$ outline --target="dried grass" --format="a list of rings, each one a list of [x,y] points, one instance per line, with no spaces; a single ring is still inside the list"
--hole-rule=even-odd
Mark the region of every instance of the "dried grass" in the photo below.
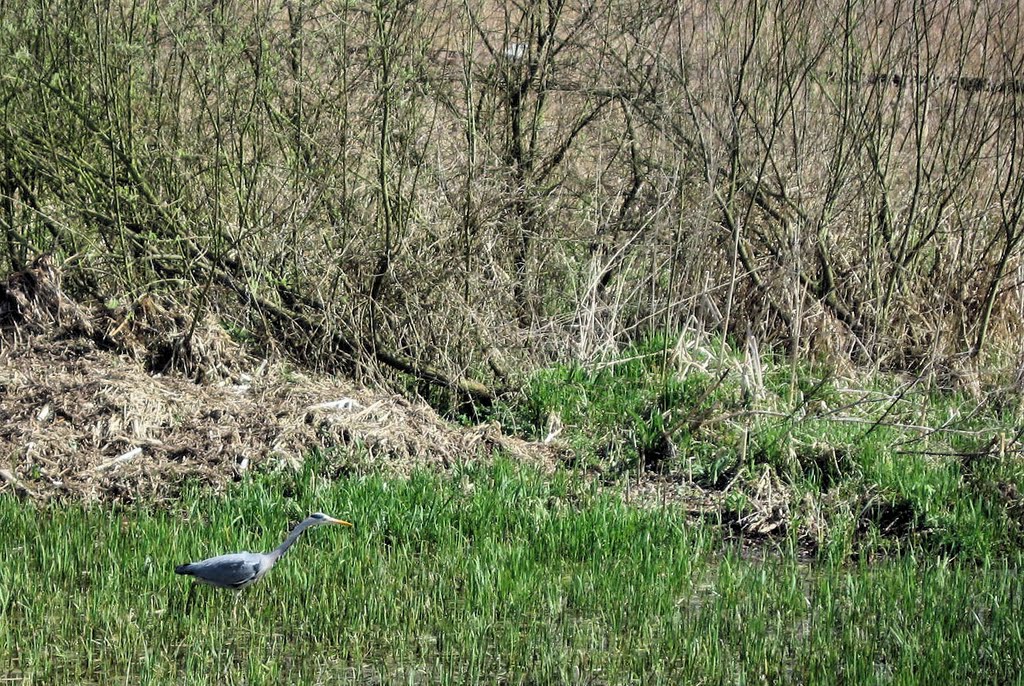
[[[362,388],[345,379],[296,373],[285,364],[254,361],[210,318],[186,335],[185,319],[149,301],[117,313],[90,312],[69,300],[60,290],[59,273],[46,263],[11,276],[0,293],[0,415],[6,419],[0,429],[0,483],[29,496],[127,500],[160,498],[175,493],[188,478],[219,486],[256,467],[298,466],[312,449],[353,448],[337,455],[355,456],[368,467],[402,475],[423,466],[442,468],[472,460],[488,459],[497,451],[546,467],[553,465],[557,448],[504,436],[496,425],[461,428],[444,421],[429,406]],[[153,372],[163,366],[169,373]]]

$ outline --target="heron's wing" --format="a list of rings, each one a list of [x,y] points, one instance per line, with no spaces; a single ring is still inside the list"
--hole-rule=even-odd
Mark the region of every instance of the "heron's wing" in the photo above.
[[[241,587],[258,578],[265,563],[263,554],[241,552],[213,557],[187,565],[183,571],[194,576],[201,582],[222,587]]]

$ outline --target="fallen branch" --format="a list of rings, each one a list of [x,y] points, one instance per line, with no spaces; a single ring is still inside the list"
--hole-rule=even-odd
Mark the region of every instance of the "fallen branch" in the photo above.
[[[127,452],[97,466],[92,469],[95,472],[101,473],[112,469],[116,466],[132,460],[142,454],[143,450],[141,447],[135,447]]]
[[[11,472],[5,469],[0,469],[0,480],[10,485],[16,491],[34,498],[36,495],[33,491],[26,486]]]
[[[308,406],[307,410],[323,410],[327,411],[342,410],[349,410],[361,407],[360,403],[356,400],[352,398],[345,398],[338,400],[325,402]]]

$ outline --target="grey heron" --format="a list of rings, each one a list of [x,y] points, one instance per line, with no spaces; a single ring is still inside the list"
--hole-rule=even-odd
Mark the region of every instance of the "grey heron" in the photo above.
[[[323,513],[314,513],[296,526],[279,546],[269,553],[241,552],[221,555],[195,562],[175,566],[175,574],[192,576],[200,583],[222,588],[241,589],[262,578],[277,562],[306,529],[312,526],[327,524],[334,524],[352,527],[352,523],[331,517]]]

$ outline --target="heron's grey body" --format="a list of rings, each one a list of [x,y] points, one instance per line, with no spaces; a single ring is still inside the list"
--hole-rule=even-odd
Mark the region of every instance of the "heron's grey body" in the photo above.
[[[241,589],[262,578],[276,563],[307,528],[322,524],[337,524],[352,526],[350,523],[330,517],[322,513],[315,513],[296,526],[280,546],[268,553],[239,552],[212,557],[201,561],[180,565],[175,568],[175,573],[192,576],[200,583],[222,588]]]
[[[218,587],[240,589],[261,578],[273,565],[276,560],[262,553],[240,552],[217,556],[193,563],[180,565],[175,568],[175,573],[194,576],[197,582]]]

